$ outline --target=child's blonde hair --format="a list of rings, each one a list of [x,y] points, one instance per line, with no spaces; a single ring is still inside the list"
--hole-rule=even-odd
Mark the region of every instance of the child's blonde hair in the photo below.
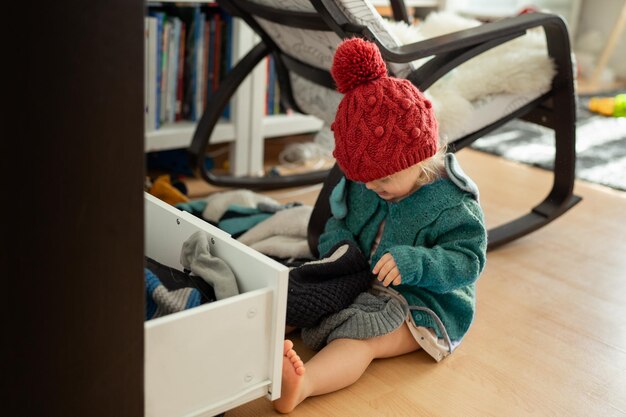
[[[432,182],[441,177],[445,171],[445,156],[447,152],[446,146],[442,145],[433,156],[422,161],[415,165],[419,168],[419,172],[417,182],[419,186],[423,186]]]

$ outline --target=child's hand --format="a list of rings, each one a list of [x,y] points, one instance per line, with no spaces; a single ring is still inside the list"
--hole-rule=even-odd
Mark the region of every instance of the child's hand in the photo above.
[[[394,259],[390,253],[385,253],[376,264],[373,269],[373,274],[378,275],[377,278],[383,285],[387,287],[391,284],[395,285],[399,285],[401,282],[401,276],[398,268]]]

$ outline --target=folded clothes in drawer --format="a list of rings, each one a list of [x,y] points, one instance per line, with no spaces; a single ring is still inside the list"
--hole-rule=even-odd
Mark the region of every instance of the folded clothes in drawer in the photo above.
[[[182,271],[162,264],[151,258],[146,256],[144,272],[146,291],[146,315],[144,319],[148,320],[181,311],[211,302],[216,301],[215,291],[211,285],[201,277],[193,275],[188,271]],[[232,279],[236,280],[233,274]]]
[[[144,271],[146,290],[146,320],[159,317],[239,294],[236,277],[227,262],[211,253],[210,236],[207,232],[201,230],[194,233],[182,243],[182,248],[170,248],[180,254],[180,260],[183,270],[171,267],[146,256],[146,266]]]
[[[145,193],[145,255],[164,266],[184,270],[180,257],[183,244],[196,232],[206,233],[210,253],[222,260],[231,268],[236,280],[239,294],[179,312],[150,320],[145,323],[145,408],[147,416],[212,416],[265,395],[271,400],[280,397],[280,389],[288,274],[288,269],[283,265],[255,251],[232,238],[227,234],[196,217],[166,204],[150,195]]]

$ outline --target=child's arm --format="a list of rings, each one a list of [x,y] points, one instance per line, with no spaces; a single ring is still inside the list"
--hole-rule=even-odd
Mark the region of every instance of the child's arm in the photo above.
[[[415,285],[437,293],[445,293],[469,285],[477,280],[485,265],[487,240],[486,230],[479,209],[475,206],[462,205],[446,211],[431,225],[434,244],[429,247],[397,246],[391,248],[387,251],[395,261],[401,276],[401,285]]]
[[[349,240],[356,243],[356,240],[353,234],[347,228],[343,219],[341,220],[331,216],[327,222],[324,231],[320,236],[318,244],[318,249],[321,259],[332,248],[338,243],[343,240]]]

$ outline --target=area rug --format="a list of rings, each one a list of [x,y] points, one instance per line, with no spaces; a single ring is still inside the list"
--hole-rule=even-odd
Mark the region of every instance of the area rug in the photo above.
[[[586,108],[587,98],[581,97],[578,110],[576,151],[577,155],[576,168],[576,178],[609,187],[626,192],[626,118],[605,117],[589,112]],[[518,120],[513,120],[470,146],[474,149],[501,156],[507,159],[551,170],[553,165],[555,149],[553,130]]]

